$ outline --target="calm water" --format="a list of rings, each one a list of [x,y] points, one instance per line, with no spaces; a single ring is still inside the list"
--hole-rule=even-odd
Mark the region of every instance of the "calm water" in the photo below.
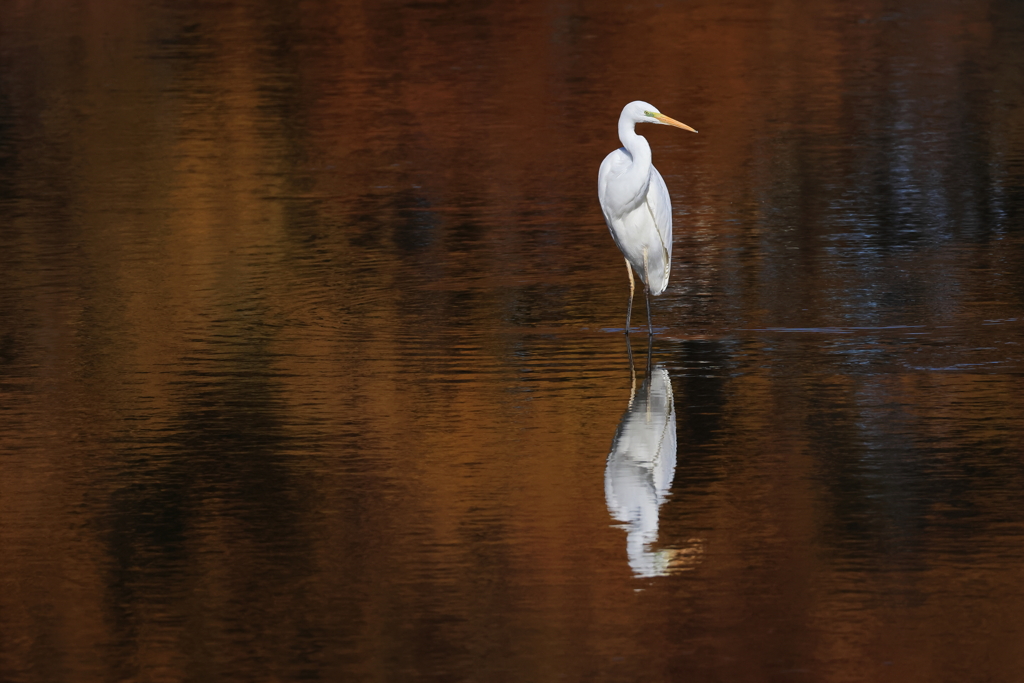
[[[1024,4],[1007,1],[783,2],[226,2],[0,0],[0,679],[6,682],[193,681],[1024,681]],[[676,257],[669,290],[653,302],[657,338],[622,336],[628,281],[595,199],[597,165],[615,147],[618,110],[640,97],[701,132],[642,126],[674,199]]]

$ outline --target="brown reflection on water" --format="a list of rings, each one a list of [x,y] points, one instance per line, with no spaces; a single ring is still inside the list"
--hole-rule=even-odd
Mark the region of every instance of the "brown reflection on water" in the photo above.
[[[165,4],[0,4],[0,541],[0,679],[13,681],[170,680],[1016,680],[1024,670],[1021,654],[1021,354],[1024,289],[1021,232],[1024,131],[1018,115],[1024,16],[1014,3],[526,3]],[[629,538],[611,519],[603,482],[631,385],[621,325],[627,283],[596,203],[596,166],[617,143],[613,126],[621,105],[640,96],[702,131],[686,138],[644,129],[675,200],[677,259],[669,291],[655,301],[655,363],[672,388],[677,445],[674,477],[656,486],[657,547],[700,559],[667,576],[637,578]]]

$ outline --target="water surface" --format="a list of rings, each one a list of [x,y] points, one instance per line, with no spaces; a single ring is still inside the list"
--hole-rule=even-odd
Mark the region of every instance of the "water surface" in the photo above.
[[[1024,11],[1014,2],[606,3],[169,3],[147,0],[71,5],[0,0],[0,603],[0,679],[7,681],[986,681],[1024,677],[1024,222]],[[642,126],[674,199],[675,257],[669,290],[653,301],[656,339],[622,333],[629,284],[596,202],[596,168],[614,147],[620,107],[640,97],[702,132]]]

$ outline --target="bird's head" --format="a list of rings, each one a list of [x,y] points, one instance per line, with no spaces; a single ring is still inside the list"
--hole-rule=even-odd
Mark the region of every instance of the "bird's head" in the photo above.
[[[626,105],[622,114],[627,116],[635,123],[653,123],[673,126],[697,133],[697,130],[687,125],[660,113],[658,109],[649,103],[642,101],[635,101]]]

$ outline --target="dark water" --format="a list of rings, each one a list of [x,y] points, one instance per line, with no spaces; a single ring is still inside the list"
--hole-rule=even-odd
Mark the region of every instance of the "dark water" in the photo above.
[[[0,2],[0,681],[1016,681],[1024,678],[1024,4],[1013,2],[386,2],[378,3]],[[623,104],[641,97],[702,132],[643,126],[674,199],[676,259],[668,292],[654,300],[656,339],[633,335],[634,378],[622,332],[628,281],[595,199],[597,165],[617,145],[614,123]]]

